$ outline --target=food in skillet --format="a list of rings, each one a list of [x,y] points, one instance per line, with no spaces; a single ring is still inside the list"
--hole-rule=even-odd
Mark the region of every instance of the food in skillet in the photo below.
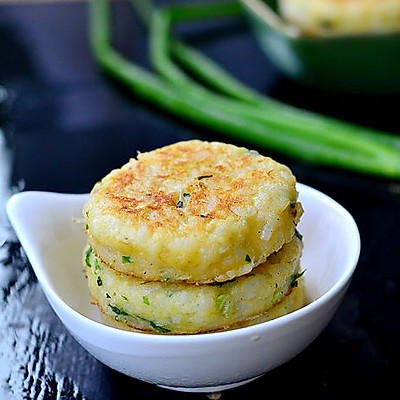
[[[273,318],[303,306],[305,301],[304,289],[298,283],[301,276],[300,261],[303,244],[296,227],[303,212],[295,186],[295,178],[288,168],[253,151],[222,143],[193,140],[179,143],[139,155],[121,168],[113,171],[95,185],[83,210],[85,216],[88,247],[84,251],[83,262],[87,270],[89,289],[93,300],[99,307],[108,323],[117,327],[157,333],[184,334],[200,333],[229,329]]]
[[[400,32],[400,0],[279,0],[279,11],[283,18],[294,25],[300,28],[303,33],[312,36],[347,35],[365,33],[377,33]]]

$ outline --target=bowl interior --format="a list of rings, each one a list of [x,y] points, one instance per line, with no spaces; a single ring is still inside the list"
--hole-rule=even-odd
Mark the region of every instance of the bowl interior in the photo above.
[[[298,229],[303,236],[304,244],[304,251],[301,262],[302,268],[306,270],[304,276],[307,293],[310,301],[316,300],[332,289],[340,285],[352,275],[358,259],[360,250],[360,241],[358,229],[351,215],[340,205],[328,197],[310,188],[300,187],[300,199],[305,210],[304,216],[299,225]]]
[[[25,250],[40,284],[46,295],[59,297],[62,301],[74,310],[95,321],[101,322],[100,312],[92,305],[82,264],[82,254],[86,239],[83,229],[84,225],[82,217],[82,206],[89,195],[77,195],[42,192],[23,192],[12,197],[7,205],[8,215]]]
[[[83,227],[81,208],[88,195],[70,195],[40,192],[23,192],[12,197],[7,204],[8,215],[24,248],[45,293],[59,298],[70,307],[82,315],[94,321],[101,322],[101,317],[97,307],[91,305],[85,276],[82,264],[82,252],[86,240]],[[316,300],[333,288],[340,285],[350,277],[355,267],[360,249],[358,230],[352,216],[336,202],[319,192],[304,185],[298,184],[300,199],[305,211],[298,229],[304,237],[304,253],[302,259],[302,268],[306,270],[304,277],[307,293],[310,301]]]

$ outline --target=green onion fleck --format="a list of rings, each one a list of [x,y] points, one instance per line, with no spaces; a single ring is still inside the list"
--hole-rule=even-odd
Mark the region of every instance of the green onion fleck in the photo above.
[[[129,315],[126,311],[121,308],[119,308],[110,304],[109,305],[109,306],[114,313],[118,315]]]
[[[281,291],[277,290],[274,294],[272,300],[273,305],[274,305],[280,300],[282,293]]]
[[[103,284],[102,280],[100,276],[98,276],[97,279],[97,284],[98,286],[102,286]]]
[[[94,271],[97,275],[97,272],[100,268],[99,262],[97,258],[95,258],[94,261],[95,267],[95,271]]]
[[[198,180],[203,180],[201,179],[210,178],[214,176],[210,174],[208,175],[202,175],[197,177]]]
[[[249,263],[252,261],[249,255],[247,254],[246,253],[245,261]]]
[[[122,263],[132,263],[133,261],[133,259],[129,256],[122,256]]]
[[[300,273],[297,272],[292,275],[291,278],[291,284],[290,282],[291,287],[297,287],[298,285],[298,279],[304,274],[305,270]]]
[[[134,317],[146,322],[149,323],[152,328],[161,333],[169,333],[170,331],[170,330],[159,325],[158,325],[154,322],[145,318],[140,316],[141,315],[135,315]]]
[[[142,299],[143,303],[147,305],[150,305],[150,302],[148,297],[147,296],[143,296]]]
[[[85,255],[85,262],[88,267],[91,267],[90,259],[92,251],[93,251],[91,247],[90,247],[86,250]]]
[[[230,305],[231,307],[230,297],[228,294],[224,293],[217,296],[216,301],[216,305],[219,312],[226,318],[228,318],[230,313]]]
[[[295,230],[295,235],[299,240],[303,240],[303,236],[296,228]]]
[[[151,321],[150,320],[150,325],[157,331],[161,333],[169,333],[170,331],[169,329],[162,327],[158,325]]]

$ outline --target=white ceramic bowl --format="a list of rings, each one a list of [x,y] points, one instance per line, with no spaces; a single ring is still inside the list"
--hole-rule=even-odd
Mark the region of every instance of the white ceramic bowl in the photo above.
[[[348,287],[359,257],[360,243],[358,229],[351,215],[337,203],[325,195],[309,187],[298,184],[298,188],[305,212],[299,227],[304,239],[304,253],[301,266],[306,269],[305,282],[307,293],[311,301],[309,305],[293,313],[265,323],[232,331],[197,335],[155,335],[118,330],[104,325],[96,307],[91,305],[85,277],[82,271],[81,254],[86,239],[81,224],[74,222],[73,218],[81,218],[81,208],[88,195],[74,195],[43,192],[22,192],[11,197],[7,205],[8,216],[25,250],[47,299],[61,320],[80,344],[99,360],[114,369],[132,377],[161,386],[183,391],[213,392],[241,385],[263,375],[270,370],[289,360],[311,343],[330,321]]]

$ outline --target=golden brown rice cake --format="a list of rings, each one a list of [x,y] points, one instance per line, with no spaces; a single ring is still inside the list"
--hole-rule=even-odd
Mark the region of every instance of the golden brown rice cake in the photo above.
[[[87,226],[88,242],[100,259],[117,271],[150,281],[181,281],[201,283],[229,280],[248,273],[255,267],[265,261],[267,257],[291,240],[303,211],[297,200],[296,181],[289,168],[253,151],[227,144],[194,140],[175,144],[151,152],[139,154],[137,159],[132,159],[120,169],[114,170],[94,186],[84,210]]]
[[[292,297],[277,309],[271,310],[290,294],[300,275],[300,259],[302,251],[302,241],[296,236],[292,241],[284,245],[281,250],[268,258],[266,262],[255,268],[250,274],[239,277],[227,282],[198,285],[194,284],[162,282],[150,282],[122,274],[113,270],[96,257],[92,249],[88,248],[84,253],[84,263],[87,272],[89,288],[92,298],[104,315],[108,316],[107,321],[113,320],[117,322],[117,326],[156,333],[189,334],[228,329],[233,326],[241,326],[270,319],[299,308],[303,298],[300,294]]]
[[[240,323],[230,326],[226,328],[213,331],[214,332],[225,330],[230,330],[242,328],[265,322],[284,316],[305,306],[308,302],[304,285],[298,285],[300,286],[292,288],[289,294],[284,297],[281,302],[278,303],[262,315],[256,316]],[[124,330],[144,333],[148,333],[148,331],[143,331],[132,327],[111,315],[107,314],[102,314],[102,317],[105,324],[109,326]],[[160,332],[151,332],[154,333],[162,333]]]

